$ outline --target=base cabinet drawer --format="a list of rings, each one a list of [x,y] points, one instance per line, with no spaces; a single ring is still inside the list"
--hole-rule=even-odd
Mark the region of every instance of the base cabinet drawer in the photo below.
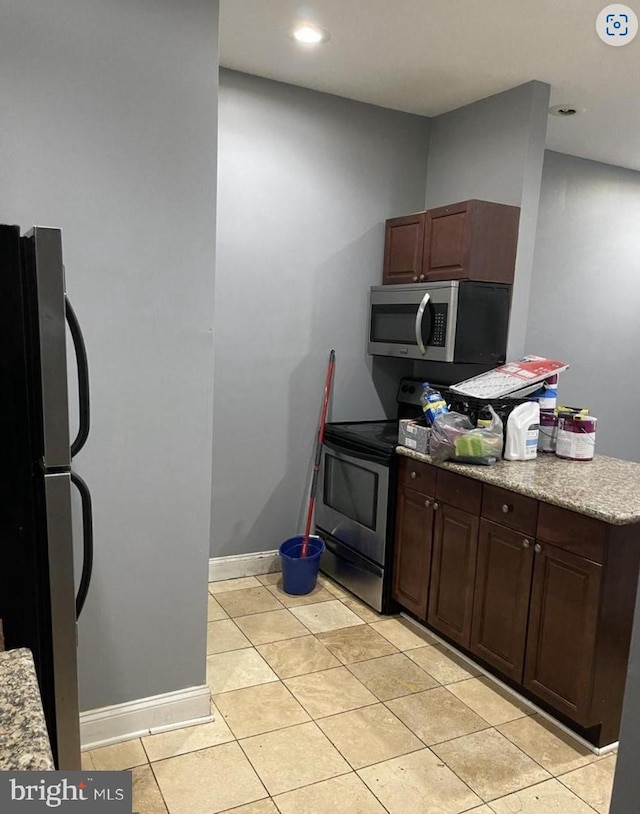
[[[481,513],[483,517],[533,538],[536,534],[536,530],[538,511],[538,501],[532,498],[521,495],[496,486],[485,484],[483,490]]]
[[[590,720],[591,699],[595,663],[602,566],[592,561],[544,543],[537,543],[536,547],[524,676],[524,687],[583,727],[587,727],[598,722]]]
[[[436,468],[429,464],[409,458],[403,458],[400,463],[398,471],[398,479],[400,489],[407,488],[431,497],[435,496],[436,486]]]
[[[427,622],[435,629],[467,649],[470,643],[479,520],[477,516],[445,504],[435,503],[435,513],[433,557]]]
[[[495,667],[504,675],[520,683],[523,676],[524,659],[534,554],[534,541],[522,534],[489,521],[482,519],[480,525],[470,648],[473,653]]]

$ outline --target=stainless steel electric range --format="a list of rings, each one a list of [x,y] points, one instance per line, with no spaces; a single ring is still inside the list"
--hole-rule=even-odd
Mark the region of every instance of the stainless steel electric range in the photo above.
[[[316,507],[316,530],[325,542],[326,549],[321,560],[320,569],[380,613],[392,612],[391,588],[397,471],[397,455],[398,422],[400,418],[414,418],[423,415],[420,404],[421,380],[401,379],[397,393],[398,418],[394,420],[330,423],[326,424],[321,463],[319,492]],[[480,400],[456,394],[447,387],[435,384],[452,410],[468,415],[475,426],[478,411],[487,404],[492,404],[504,422],[512,407],[520,400]]]
[[[396,472],[397,468],[395,451],[398,435],[398,419],[393,420],[328,423],[325,428],[320,474],[320,485],[316,511],[316,530],[325,542],[326,549],[319,568],[379,612],[385,613],[391,610],[390,584],[395,516]],[[398,385],[398,417],[421,416],[419,397],[421,389],[418,381],[405,379]]]

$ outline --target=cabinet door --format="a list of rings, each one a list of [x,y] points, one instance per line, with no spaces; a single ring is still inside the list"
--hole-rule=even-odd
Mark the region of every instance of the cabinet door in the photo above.
[[[502,673],[518,682],[522,681],[534,552],[533,541],[519,533],[483,519],[480,524],[471,641],[471,650]]]
[[[431,559],[433,528],[433,499],[410,489],[399,488],[396,515],[396,526],[392,596],[398,603],[421,619],[426,619]]]
[[[471,239],[471,219],[474,201],[470,201],[446,207],[442,207],[426,212],[425,240],[422,271],[426,280],[452,280],[468,277],[468,261]]]
[[[535,559],[524,678],[524,686],[559,711],[583,726],[589,726],[596,722],[590,720],[591,697],[602,570],[602,566],[592,561],[548,544],[537,543],[535,549]]]
[[[423,279],[422,274],[425,219],[425,213],[421,212],[411,215],[387,220],[385,230],[385,249],[383,271],[383,284],[393,284],[417,282]]]
[[[433,505],[436,511],[434,529],[434,546],[428,612],[428,624],[464,647],[469,647],[470,641],[479,520],[477,516],[445,504]]]

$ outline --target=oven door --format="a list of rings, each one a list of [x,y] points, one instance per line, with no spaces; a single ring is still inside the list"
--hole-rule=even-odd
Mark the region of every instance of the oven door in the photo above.
[[[385,556],[388,502],[389,498],[389,457],[379,453],[356,450],[325,439],[323,447],[320,473],[321,495],[316,507],[316,524],[329,532],[334,538],[375,563],[384,566]]]

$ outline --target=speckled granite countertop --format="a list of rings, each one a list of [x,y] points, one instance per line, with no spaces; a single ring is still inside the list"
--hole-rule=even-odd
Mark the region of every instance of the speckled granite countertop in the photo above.
[[[45,723],[32,654],[28,649],[17,649],[0,652],[0,770],[23,771],[45,771],[54,769],[53,761]]]
[[[640,464],[605,456],[596,456],[591,462],[572,462],[558,458],[554,455],[540,454],[534,461],[520,462],[501,461],[491,466],[448,463],[440,465],[445,469],[552,504],[617,525],[624,525],[640,522]],[[406,447],[399,446],[395,449],[401,455],[433,464],[431,457],[414,451]]]

